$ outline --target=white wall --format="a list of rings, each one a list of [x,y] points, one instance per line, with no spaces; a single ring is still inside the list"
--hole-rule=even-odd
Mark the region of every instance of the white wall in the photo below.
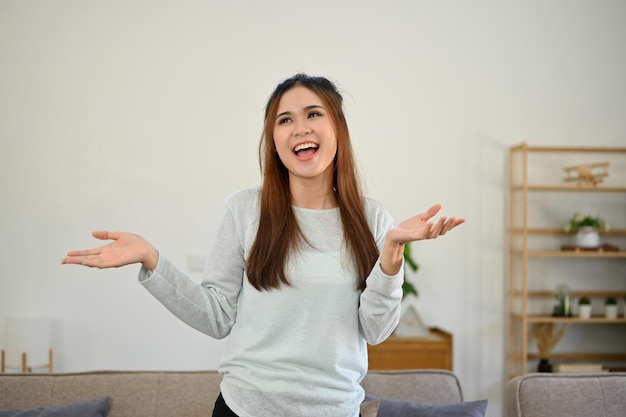
[[[385,2],[201,1],[40,1],[6,0],[0,3],[0,317],[22,313],[40,313],[53,317],[57,371],[104,369],[215,369],[223,345],[178,322],[136,282],[137,267],[103,271],[59,264],[66,251],[98,245],[88,234],[94,229],[121,229],[143,234],[185,271],[189,254],[209,251],[224,198],[232,191],[258,182],[257,147],[264,103],[276,83],[298,71],[329,76],[345,90],[349,122],[367,190],[400,220],[441,201],[446,214],[466,216],[467,224],[444,239],[416,244],[414,250],[422,270],[414,277],[421,294],[417,305],[427,323],[451,331],[455,337],[454,368],[464,384],[466,399],[490,399],[489,416],[499,416],[504,378],[506,242],[506,159],[509,146],[524,141],[535,144],[626,146],[626,55],[624,51],[626,3],[619,1],[389,1]]]

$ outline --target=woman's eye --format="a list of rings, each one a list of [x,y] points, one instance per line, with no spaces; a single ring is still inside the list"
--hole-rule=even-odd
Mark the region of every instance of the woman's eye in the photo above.
[[[309,118],[313,118],[321,116],[321,113],[317,112],[310,112],[308,116]]]
[[[278,120],[278,124],[280,125],[290,122],[291,119],[289,118],[283,118]]]

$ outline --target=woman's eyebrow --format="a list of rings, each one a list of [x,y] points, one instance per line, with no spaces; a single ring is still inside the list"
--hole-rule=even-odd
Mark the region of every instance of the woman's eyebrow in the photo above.
[[[304,107],[304,111],[309,111],[316,108],[323,109],[323,106],[321,105],[311,105]],[[289,115],[293,112],[289,111],[285,111],[277,115],[276,118],[277,119],[283,116]]]

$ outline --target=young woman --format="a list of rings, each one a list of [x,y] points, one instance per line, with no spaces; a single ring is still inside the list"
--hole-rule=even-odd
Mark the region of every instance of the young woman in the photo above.
[[[141,263],[140,282],[173,313],[187,324],[214,338],[229,337],[219,368],[224,377],[213,416],[263,417],[293,416],[356,417],[364,394],[359,384],[367,371],[367,344],[378,344],[389,336],[399,321],[404,244],[412,241],[437,238],[462,223],[463,219],[442,217],[436,222],[429,221],[441,210],[439,205],[394,226],[391,216],[383,207],[361,195],[341,95],[328,79],[298,74],[277,86],[266,105],[264,130],[259,149],[263,180],[262,187],[241,190],[228,198],[215,245],[209,257],[203,282],[199,284],[185,276],[141,236],[120,232],[94,231],[93,237],[114,241],[97,249],[69,252],[63,263],[105,268]]]

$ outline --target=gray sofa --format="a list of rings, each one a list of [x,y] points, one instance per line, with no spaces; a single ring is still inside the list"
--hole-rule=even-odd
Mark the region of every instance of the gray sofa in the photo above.
[[[626,373],[569,374],[563,373],[532,373],[514,378],[507,382],[505,390],[505,417],[626,417]]]
[[[111,397],[109,417],[169,417],[173,416],[196,417],[206,417],[210,415],[219,392],[220,375],[214,371],[179,372],[175,371],[100,371],[96,372],[45,374],[0,374],[0,409],[45,407],[87,400],[103,396]],[[462,390],[458,379],[453,373],[441,370],[414,370],[410,371],[370,371],[362,383],[367,395],[433,404],[458,403],[463,400]]]

